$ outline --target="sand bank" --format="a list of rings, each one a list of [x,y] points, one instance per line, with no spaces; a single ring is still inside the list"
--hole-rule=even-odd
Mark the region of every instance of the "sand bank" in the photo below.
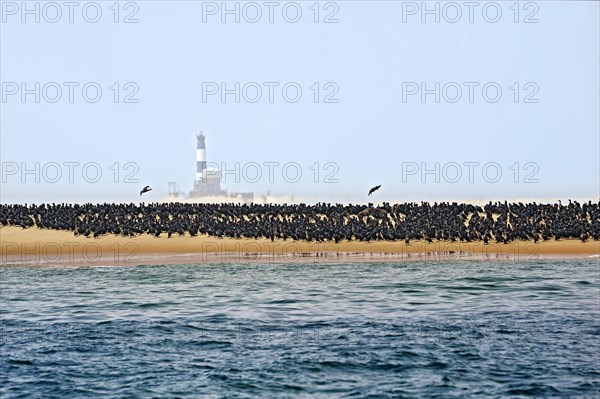
[[[110,235],[95,238],[77,237],[70,232],[34,228],[2,227],[0,231],[0,264],[48,267],[57,266],[94,266],[197,263],[260,263],[264,262],[307,263],[370,262],[404,260],[500,259],[513,260],[524,260],[543,257],[566,257],[577,258],[600,257],[600,241],[563,240],[541,242],[517,241],[507,244],[459,243],[414,241],[407,245],[403,241],[351,242],[313,242],[284,240],[215,238],[206,236],[178,236],[157,238],[149,235],[137,236],[132,238]]]

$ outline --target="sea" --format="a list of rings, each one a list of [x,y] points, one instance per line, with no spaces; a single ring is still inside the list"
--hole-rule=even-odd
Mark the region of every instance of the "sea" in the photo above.
[[[600,394],[600,258],[582,259],[472,260],[375,262],[251,263],[192,264],[125,267],[20,267],[5,265],[0,268],[0,397],[5,398],[321,398],[478,398],[533,397],[598,398]]]

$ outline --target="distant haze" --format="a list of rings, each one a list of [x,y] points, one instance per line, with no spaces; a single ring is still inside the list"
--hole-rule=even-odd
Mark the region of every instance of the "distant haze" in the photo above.
[[[205,132],[207,161],[226,172],[221,187],[231,192],[253,192],[258,203],[264,195],[276,202],[366,202],[532,200],[544,202],[600,200],[600,59],[599,2],[557,2],[499,2],[500,13],[485,2],[471,11],[462,3],[428,2],[432,14],[420,9],[422,2],[375,2],[347,1],[323,3],[303,2],[297,22],[292,3],[280,2],[269,23],[269,10],[260,4],[260,19],[248,3],[228,2],[233,14],[222,13],[221,2],[139,2],[115,12],[111,2],[100,2],[101,18],[92,24],[92,9],[84,19],[81,7],[74,10],[72,24],[65,8],[60,19],[50,23],[55,14],[41,2],[38,23],[34,15],[22,14],[21,2],[3,2],[0,29],[0,77],[3,85],[0,109],[1,203],[82,202],[152,202],[168,200],[169,182],[176,182],[183,199],[193,188],[196,164],[196,132]],[[366,192],[379,183],[383,186],[370,197]],[[146,184],[154,189],[140,197],[139,192]]]

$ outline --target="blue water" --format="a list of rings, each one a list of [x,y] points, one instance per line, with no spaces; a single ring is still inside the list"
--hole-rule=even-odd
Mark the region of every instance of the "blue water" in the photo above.
[[[597,260],[533,260],[525,262],[499,261],[408,262],[369,264],[341,264],[187,265],[61,269],[1,268],[0,319],[0,394],[1,398],[148,397],[440,397],[597,397],[600,392],[600,266]]]

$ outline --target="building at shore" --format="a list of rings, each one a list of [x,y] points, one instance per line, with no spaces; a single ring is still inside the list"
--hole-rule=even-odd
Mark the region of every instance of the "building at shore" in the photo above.
[[[201,131],[196,134],[197,139],[196,162],[196,172],[193,191],[190,192],[190,197],[196,198],[197,197],[216,196],[218,197],[223,196],[227,197],[228,195],[227,191],[221,189],[221,171],[218,169],[209,169],[207,168],[205,136],[202,131]]]
[[[196,170],[193,190],[188,194],[188,199],[194,201],[194,200],[215,202],[228,202],[232,200],[250,203],[254,201],[254,194],[251,192],[233,192],[229,193],[226,189],[221,188],[222,177],[222,173],[220,169],[214,167],[210,168],[207,166],[206,147],[206,135],[201,131],[196,134],[197,141],[196,154]],[[173,196],[170,189],[170,197],[174,197]]]

